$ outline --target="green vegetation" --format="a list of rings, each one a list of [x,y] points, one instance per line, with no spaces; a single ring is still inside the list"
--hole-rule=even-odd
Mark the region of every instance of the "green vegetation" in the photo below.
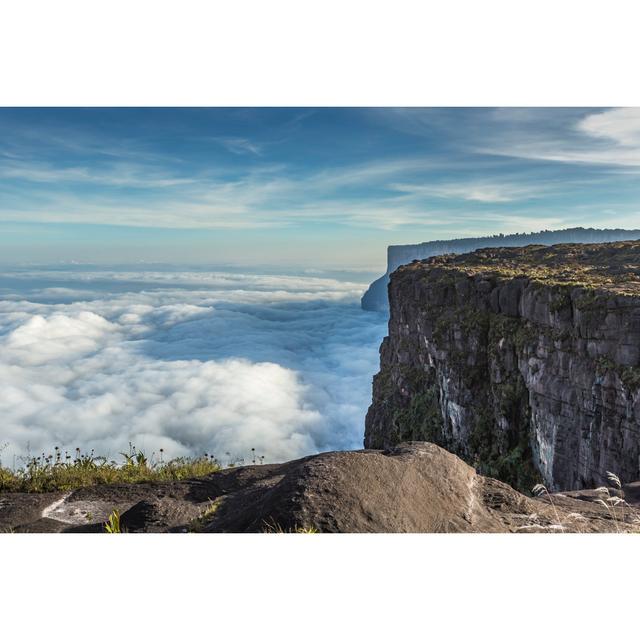
[[[413,299],[417,281],[421,286],[417,324],[432,329],[419,338],[432,342],[428,357],[436,360],[426,373],[412,353],[423,348],[404,334],[398,350],[404,357],[385,374],[386,388],[382,388],[383,409],[392,422],[392,440],[429,440],[450,450],[486,474],[504,481],[525,493],[540,480],[534,461],[528,391],[519,369],[524,361],[532,374],[539,372],[540,352],[575,350],[575,339],[598,332],[611,308],[624,311],[626,304],[609,304],[613,297],[640,296],[640,240],[593,245],[575,244],[482,249],[468,254],[437,256],[399,268],[396,279]],[[513,288],[513,297],[505,287],[505,305],[523,302],[536,313],[527,314],[536,319],[537,309],[558,314],[549,327],[518,316],[514,306],[510,315],[491,311],[503,307],[501,300],[479,295],[483,291],[495,293],[495,284],[509,281]],[[597,373],[615,375],[629,392],[640,390],[640,366],[621,366],[606,357],[596,361]],[[451,426],[442,418],[450,411],[441,405],[440,393],[447,393],[464,406],[464,434],[454,435]],[[435,371],[447,384],[437,384]],[[526,298],[518,298],[520,290],[526,291]]]
[[[451,327],[451,320],[444,316],[440,316],[436,319],[433,331],[433,340],[437,343],[441,343],[448,338],[448,333]]]
[[[602,356],[596,359],[596,372],[600,375],[604,375],[607,373],[612,372],[616,374],[627,389],[633,392],[640,388],[640,367],[636,366],[625,366],[616,364],[610,357]]]
[[[423,387],[420,391],[416,390],[412,395],[409,405],[405,408],[396,410],[393,415],[392,420],[400,441],[429,441],[441,445],[443,441],[443,422],[437,395],[437,388],[434,384]]]
[[[265,521],[262,533],[286,533],[309,534],[313,534],[320,533],[319,529],[312,526],[307,527],[299,526],[292,528],[285,529],[281,524],[274,522],[269,523]]]
[[[443,278],[447,271],[454,275],[482,275],[499,279],[527,278],[531,282],[557,287],[556,291],[566,290],[567,286],[584,288],[587,295],[583,301],[576,304],[589,306],[591,298],[594,302],[598,295],[614,294],[635,295],[640,294],[640,241],[632,241],[592,244],[562,244],[550,246],[531,245],[524,247],[490,248],[478,250],[468,254],[440,256],[404,268],[425,270],[424,280],[436,280],[448,283],[451,278]],[[566,304],[567,300],[559,299],[551,303],[554,310],[558,310]]]
[[[469,440],[469,453],[464,457],[482,473],[507,483],[523,493],[527,493],[532,485],[539,481],[540,476],[533,462],[533,455],[530,443],[530,423],[528,406],[522,394],[524,385],[517,383],[498,385],[493,407],[478,410]],[[505,417],[512,427],[507,431],[501,431],[496,422],[496,413]]]
[[[596,370],[596,374],[603,375],[608,372],[616,370],[617,366],[615,362],[612,359],[605,356],[600,356],[595,360]]]
[[[189,531],[193,533],[198,533],[202,531],[207,524],[209,524],[215,515],[223,499],[222,497],[219,497],[214,500],[209,499],[209,503],[197,519],[193,521],[189,527]]]
[[[166,462],[162,460],[162,449],[157,463],[149,460],[145,454],[131,445],[129,453],[122,453],[123,463],[119,464],[113,460],[109,461],[103,457],[83,453],[77,448],[74,457],[62,453],[57,446],[54,454],[29,458],[21,468],[14,470],[0,467],[0,491],[33,492],[67,491],[82,487],[105,484],[179,480],[204,476],[219,471],[222,467],[218,461],[206,454],[197,458],[177,458]]]
[[[551,329],[536,327],[513,318],[462,305],[452,313],[440,313],[434,323],[433,339],[441,350],[447,351],[448,368],[446,375],[451,377],[458,388],[472,390],[477,397],[487,398],[486,404],[473,403],[473,421],[467,443],[451,441],[444,419],[434,367],[425,371],[418,367],[404,364],[398,365],[399,385],[404,390],[401,395],[385,394],[394,398],[391,415],[395,441],[424,440],[443,446],[472,464],[482,473],[506,482],[526,493],[540,478],[535,466],[530,442],[531,432],[528,396],[524,380],[513,363],[513,357],[533,349],[544,332],[552,333]],[[496,370],[495,378],[488,375],[491,370]],[[410,352],[410,345],[403,350]]]
[[[378,373],[374,375],[374,384],[379,391],[384,397],[387,397],[394,392],[394,386],[393,381],[391,375],[389,371],[382,368]]]
[[[550,305],[550,310],[556,313],[571,307],[571,297],[564,292],[560,291],[552,298]]]
[[[575,302],[575,307],[581,311],[585,311],[601,309],[606,303],[606,299],[603,295],[598,295],[594,289],[585,289]]]
[[[470,459],[480,472],[506,482],[522,492],[527,492],[540,478],[533,461],[533,454],[530,443],[531,433],[530,410],[525,382],[518,370],[505,364],[505,355],[511,350],[522,353],[531,348],[539,340],[539,333],[531,325],[506,317],[492,314],[487,342],[487,358],[500,372],[498,379],[491,382],[485,378],[481,386],[485,389],[483,396],[490,398],[488,406],[479,408],[475,415],[475,421],[469,440]],[[510,426],[505,430],[498,426],[499,419]]]
[[[423,371],[406,365],[401,367],[400,372],[403,386],[409,390],[410,400],[407,405],[395,408],[391,418],[399,442],[413,440],[420,441],[424,440],[443,445],[443,423],[438,396],[438,390],[433,371]]]
[[[105,533],[124,533],[125,531],[121,530],[120,523],[120,515],[118,510],[114,510],[110,515],[107,521],[104,525],[104,529]]]
[[[515,319],[497,314],[490,314],[490,318],[488,340],[488,347],[492,355],[495,356],[499,352],[498,345],[504,340],[508,341],[518,351],[526,350],[527,347],[534,347],[541,335],[551,331],[545,327],[533,327],[530,322]]]
[[[640,367],[628,366],[620,368],[622,369],[618,372],[623,383],[629,390],[634,391],[640,388]]]
[[[435,320],[433,332],[433,339],[437,345],[446,346],[450,339],[451,332],[458,331],[467,340],[474,336],[481,336],[488,330],[492,315],[488,312],[479,310],[470,305],[466,305],[455,308],[455,311],[445,311],[440,308],[439,312],[443,312]]]

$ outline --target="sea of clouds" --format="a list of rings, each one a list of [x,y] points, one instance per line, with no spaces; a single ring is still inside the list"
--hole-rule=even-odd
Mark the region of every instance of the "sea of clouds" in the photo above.
[[[384,316],[360,310],[359,299],[366,285],[332,278],[191,271],[101,271],[76,269],[11,272],[0,275],[0,430],[1,462],[8,467],[25,456],[51,451],[55,445],[72,452],[76,447],[112,458],[129,449],[129,441],[150,454],[164,449],[164,457],[210,453],[225,462],[237,459],[251,460],[253,448],[268,461],[282,461],[325,450],[361,448],[365,413],[371,398],[371,379],[378,367],[378,346],[387,329]]]

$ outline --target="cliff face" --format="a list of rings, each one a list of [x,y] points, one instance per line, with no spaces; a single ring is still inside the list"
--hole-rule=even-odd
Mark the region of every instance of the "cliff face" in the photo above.
[[[391,277],[389,334],[381,346],[381,370],[374,378],[373,401],[366,418],[365,446],[385,447],[407,439],[432,441],[454,452],[483,472],[527,491],[539,478],[556,491],[601,485],[610,470],[629,482],[640,477],[640,241],[594,245],[531,246],[517,249],[488,249],[461,256],[442,256],[400,267]]]
[[[465,253],[486,247],[511,247],[538,244],[550,245],[558,243],[591,243],[621,241],[640,238],[640,230],[571,228],[563,230],[518,234],[456,239],[447,241],[434,241],[411,245],[392,245],[387,248],[387,270],[385,274],[372,283],[361,299],[361,305],[364,310],[377,311],[386,311],[389,307],[387,291],[390,274],[401,265],[407,264],[416,259],[420,260],[439,255],[454,253]]]

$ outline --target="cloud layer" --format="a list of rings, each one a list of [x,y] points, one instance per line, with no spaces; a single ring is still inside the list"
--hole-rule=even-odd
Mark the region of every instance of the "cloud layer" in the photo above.
[[[369,403],[371,378],[378,365],[378,345],[387,328],[382,317],[360,311],[358,301],[362,285],[320,278],[193,273],[91,273],[75,271],[70,273],[32,272],[14,277],[0,304],[0,443],[9,443],[1,461],[7,466],[17,457],[49,450],[55,445],[71,450],[77,446],[114,457],[132,441],[150,453],[163,448],[168,456],[210,453],[222,459],[248,457],[252,446],[270,462],[289,459],[322,450],[361,447],[364,414]]]

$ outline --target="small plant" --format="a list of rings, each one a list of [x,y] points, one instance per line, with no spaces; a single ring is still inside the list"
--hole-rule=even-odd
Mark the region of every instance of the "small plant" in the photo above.
[[[105,532],[108,533],[123,533],[120,526],[120,515],[118,510],[113,510],[104,526]]]
[[[622,484],[619,477],[615,474],[614,473],[610,471],[606,473],[607,481],[614,487],[619,490],[621,490],[622,486]]]
[[[2,453],[9,445],[8,441],[4,443],[0,443],[0,468],[2,468]]]
[[[611,517],[614,523],[617,532],[620,533],[619,522],[615,512],[615,507],[622,503],[627,504],[624,500],[616,496],[605,499],[599,498],[594,502],[604,506]]]
[[[545,485],[539,483],[534,486],[532,490],[533,495],[537,497],[541,497],[546,495],[554,511],[556,520],[556,525],[562,530],[564,530],[564,526],[560,520],[559,515],[554,502],[552,498]]]
[[[595,502],[604,506],[614,522],[617,532],[620,532],[619,524],[625,522],[625,515],[624,508],[629,505],[621,496],[611,496],[610,491],[607,487],[598,487],[595,491],[599,493],[602,497],[598,498]],[[608,471],[606,474],[606,478],[609,484],[614,488],[618,490],[622,490],[622,484],[620,478],[612,472]],[[616,507],[621,507],[622,513],[620,519],[616,511]]]
[[[121,453],[124,460],[120,465],[114,460],[108,461],[104,456],[96,456],[93,450],[86,455],[77,447],[73,456],[57,447],[51,455],[43,453],[37,457],[31,456],[22,459],[22,466],[14,471],[0,466],[0,492],[5,491],[37,493],[55,491],[67,491],[88,486],[118,483],[134,483],[154,481],[180,480],[201,477],[219,471],[222,467],[216,459],[206,454],[200,457],[191,458],[183,457],[164,461],[163,456],[164,450],[160,452],[159,461],[153,463],[154,456],[148,457],[144,452],[136,450],[135,445],[130,444],[129,453]]]
[[[190,532],[198,533],[210,522],[216,513],[222,501],[222,497],[219,497],[214,500],[208,499],[208,506],[203,511],[197,519],[192,522],[189,528]]]
[[[294,528],[284,529],[281,524],[273,520],[270,522],[265,521],[263,524],[263,533],[287,533],[310,534],[320,533],[319,529],[312,526],[307,527],[301,526],[297,526]]]

